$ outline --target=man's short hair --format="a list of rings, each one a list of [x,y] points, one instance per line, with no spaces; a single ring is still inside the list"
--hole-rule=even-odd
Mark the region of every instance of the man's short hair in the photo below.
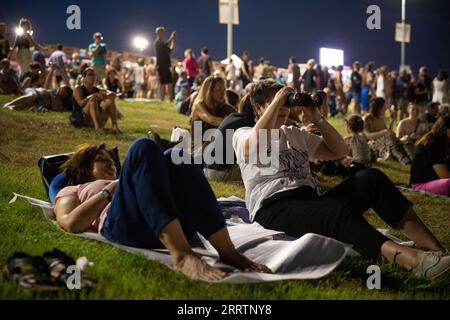
[[[207,47],[203,47],[201,50],[202,53],[207,54],[208,54],[209,51]]]
[[[63,45],[61,44],[57,44],[57,49],[59,50],[63,50]]]
[[[272,79],[266,79],[260,80],[255,82],[251,84],[247,91],[250,95],[250,100],[252,105],[254,106],[257,104],[262,105],[268,102],[279,90],[283,88],[283,85],[279,84],[279,83]]]
[[[98,32],[96,32],[93,34],[93,38],[95,39],[99,37],[99,38],[103,39],[102,33]]]

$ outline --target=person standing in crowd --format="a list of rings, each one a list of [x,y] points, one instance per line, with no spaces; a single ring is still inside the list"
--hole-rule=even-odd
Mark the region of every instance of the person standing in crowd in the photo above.
[[[176,31],[172,32],[167,42],[164,41],[165,29],[164,27],[157,27],[155,31],[157,38],[154,44],[157,60],[157,69],[159,77],[160,87],[160,94],[161,100],[165,100],[165,95],[168,94],[171,101],[173,100],[172,92],[173,90],[173,83],[171,69],[171,61],[170,54],[173,50],[175,45],[176,39]]]
[[[343,89],[343,81],[342,76],[343,66],[338,66],[335,71],[331,80],[332,80],[332,84],[334,85],[334,90],[336,98],[337,106],[338,110],[343,114],[346,114],[347,110],[347,104],[345,96]]]
[[[146,68],[147,80],[147,98],[150,99],[156,99],[157,94],[158,90],[158,75],[155,64],[155,60],[151,57],[148,64]]]
[[[430,132],[426,134],[423,138],[418,141],[417,146],[417,151],[411,167],[410,184],[413,189],[419,190],[449,197],[450,195],[450,116],[440,117],[433,126]]]
[[[441,70],[433,81],[432,86],[433,84],[433,95],[432,102],[436,102],[442,104],[448,104],[449,102],[449,84],[447,78],[447,73],[448,72]]]
[[[328,68],[327,66],[323,66],[322,68],[321,66],[321,72],[319,76],[319,81],[320,87],[319,85],[320,90],[324,90],[328,85],[328,84],[330,77],[329,73]]]
[[[8,58],[10,50],[10,45],[8,37],[7,27],[5,23],[4,22],[0,22],[0,61],[1,61],[6,58]]]
[[[33,45],[38,51],[42,48],[34,41],[31,22],[25,18],[21,18],[19,22],[19,31],[16,37],[12,50],[9,55],[17,48],[17,62],[19,63],[21,70],[21,75],[22,75],[29,71],[29,66],[32,61],[32,54],[30,50]]]
[[[197,63],[198,64],[200,71],[200,75],[204,78],[208,77],[212,72],[213,67],[212,63],[212,59],[210,57],[208,48],[205,47],[201,49],[201,54],[199,58],[198,56]]]
[[[369,103],[370,99],[375,95],[372,91],[373,86],[375,77],[373,70],[374,66],[374,62],[370,62],[368,63],[367,63],[363,71],[362,76],[362,80],[361,101],[362,111],[364,112],[368,112],[369,108]]]
[[[42,51],[35,47],[32,47],[32,62],[38,62],[43,70],[46,68],[46,56]]]
[[[354,103],[354,107],[355,113],[360,114],[361,112],[361,101],[362,81],[362,77],[359,71],[361,66],[359,61],[355,61],[353,65],[353,70],[351,74],[350,80],[351,82],[351,86],[346,98],[346,99],[349,104],[353,98]]]
[[[415,99],[422,109],[421,110],[423,113],[429,101],[431,101],[431,95],[432,81],[430,77],[429,77],[427,73],[427,69],[425,66],[421,66],[423,67],[420,67],[418,76],[415,85],[415,89],[414,91],[415,95]]]
[[[243,89],[245,89],[248,84],[252,82],[254,76],[253,63],[250,59],[249,57],[249,53],[245,50],[242,55],[242,60],[240,76],[242,81]]]
[[[376,87],[376,97],[386,99],[384,100],[388,101],[389,92],[388,91],[389,88],[387,80],[387,72],[388,74],[387,66],[383,66],[378,69],[378,73]]]
[[[133,70],[134,84],[134,90],[135,98],[136,98],[140,99],[145,97],[146,95],[146,87],[145,89],[146,83],[145,62],[144,58],[139,58],[137,62],[137,65],[135,65]]]
[[[263,78],[263,74],[265,66],[265,59],[266,58],[262,57],[259,59],[259,63],[255,68],[254,76],[253,81],[257,81],[262,79]]]
[[[314,65],[315,67],[316,63],[314,59],[309,59],[307,63],[307,69],[303,75],[302,80],[303,78],[303,90],[306,92],[313,94],[317,89],[317,84],[318,78],[316,70],[314,70]]]
[[[199,66],[196,59],[195,58],[192,49],[186,49],[184,53],[184,56],[183,67],[188,77],[188,82],[191,87],[192,87],[196,78],[199,73]]]
[[[49,64],[56,64],[61,67],[57,69],[56,68],[54,74],[56,79],[56,83],[59,85],[60,84],[62,80],[62,76],[59,70],[63,70],[63,72],[65,72],[66,66],[66,55],[63,50],[63,46],[60,44],[57,45],[57,50],[52,53],[49,58]]]
[[[414,99],[414,88],[412,83],[411,76],[406,69],[402,69],[396,83],[398,100],[398,121],[401,121],[407,114],[407,109],[409,102]]]
[[[300,92],[301,88],[300,87],[300,79],[301,75],[300,68],[296,61],[295,57],[290,57],[289,59],[288,72],[288,85],[298,92]]]
[[[89,54],[92,59],[92,68],[94,69],[96,76],[95,84],[100,84],[106,76],[107,52],[107,45],[101,41],[104,39],[102,35],[99,31],[93,34],[94,43],[89,45]]]
[[[233,90],[235,89],[236,79],[237,79],[236,74],[236,68],[235,66],[232,58],[230,58],[226,67],[226,72],[227,88]]]

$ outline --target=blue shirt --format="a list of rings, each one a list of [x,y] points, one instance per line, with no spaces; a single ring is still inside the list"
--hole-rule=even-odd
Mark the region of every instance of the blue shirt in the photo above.
[[[96,56],[92,56],[92,64],[95,65],[106,65],[106,58],[107,48],[106,44],[102,43],[101,42],[99,46],[101,47],[100,54]],[[89,52],[92,52],[96,50],[97,48],[97,44],[95,43],[93,43],[89,45]]]

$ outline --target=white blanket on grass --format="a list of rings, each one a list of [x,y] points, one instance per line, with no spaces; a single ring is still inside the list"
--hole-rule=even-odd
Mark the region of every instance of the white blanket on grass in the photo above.
[[[219,262],[217,253],[207,241],[199,236],[197,243],[193,249],[212,265],[229,272],[229,276],[218,282],[229,283],[246,283],[295,279],[316,279],[326,276],[334,270],[351,250],[350,246],[333,239],[314,234],[307,234],[295,241],[273,240],[273,236],[283,233],[265,229],[257,223],[251,224],[232,224],[228,226],[230,237],[238,250],[242,252],[253,261],[266,265],[272,270],[274,274],[243,272],[232,267]],[[144,256],[150,260],[157,260],[171,268],[172,266],[170,256],[167,250],[134,248],[110,242],[97,233],[90,232],[75,235],[95,240],[110,244],[128,252]],[[51,203],[14,193],[14,197],[9,203],[15,202],[18,197],[25,199],[31,204],[41,208],[46,218],[54,222],[54,215]]]

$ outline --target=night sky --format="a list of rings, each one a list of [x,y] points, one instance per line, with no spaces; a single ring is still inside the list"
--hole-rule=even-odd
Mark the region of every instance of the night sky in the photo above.
[[[319,47],[342,48],[345,53],[345,64],[350,65],[356,59],[364,63],[372,59],[377,65],[387,64],[391,68],[398,68],[400,61],[400,44],[394,41],[394,26],[401,18],[401,0],[310,0],[240,0],[240,25],[234,27],[234,51],[239,54],[244,50],[249,50],[252,60],[256,61],[262,56],[268,58],[274,65],[285,67],[290,56],[296,56],[300,63],[312,57],[319,61]],[[218,24],[218,0],[176,0],[148,1],[126,0],[119,1],[89,0],[53,0],[49,1],[24,0],[20,1],[1,1],[0,20],[6,22],[12,33],[20,17],[27,17],[32,20],[35,39],[40,43],[59,43],[86,48],[91,41],[93,32],[102,31],[109,49],[133,51],[131,39],[136,34],[146,35],[152,42],[154,38],[153,29],[161,24],[169,31],[176,30],[179,37],[173,57],[182,58],[184,49],[191,48],[198,53],[201,47],[208,46],[214,59],[223,59],[226,55],[226,25]],[[432,75],[440,69],[450,70],[450,0],[407,0],[407,22],[412,24],[412,43],[407,45],[406,60],[415,73],[422,63],[428,66]],[[73,3],[79,5],[82,13],[81,30],[67,30],[66,25],[66,8]],[[373,4],[381,6],[381,30],[370,30],[366,29],[367,7]],[[154,55],[154,50],[151,46],[145,53]]]

